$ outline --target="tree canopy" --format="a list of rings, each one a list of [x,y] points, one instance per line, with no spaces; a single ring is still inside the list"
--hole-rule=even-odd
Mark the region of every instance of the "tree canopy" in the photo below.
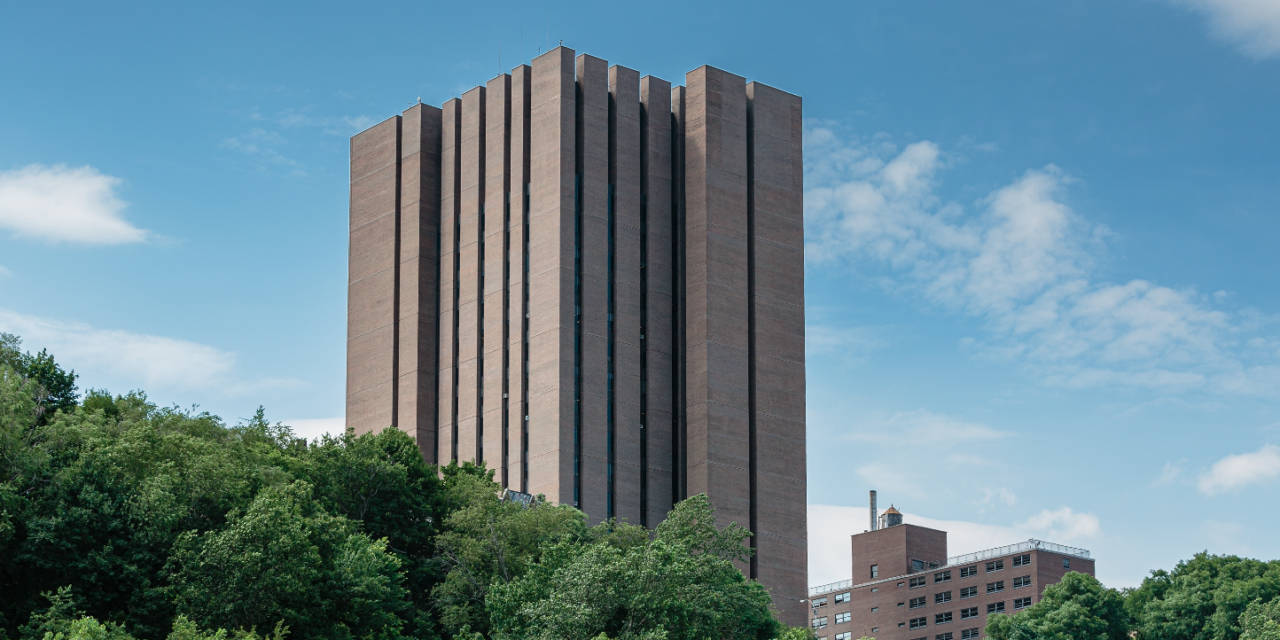
[[[491,473],[471,464],[438,468],[426,464],[415,442],[399,430],[305,441],[258,411],[253,418],[231,426],[210,413],[156,406],[140,391],[118,396],[94,389],[79,397],[74,375],[46,354],[22,353],[17,337],[0,335],[0,639],[219,640],[459,638],[474,639],[560,638],[671,639],[808,637],[777,624],[766,591],[734,568],[748,554],[741,527],[717,528],[705,495],[682,502],[655,532],[613,521],[590,527],[582,511],[537,500],[530,506],[504,501]]]

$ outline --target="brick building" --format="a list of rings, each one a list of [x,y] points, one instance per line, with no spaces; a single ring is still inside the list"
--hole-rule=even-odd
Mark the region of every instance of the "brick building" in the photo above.
[[[708,66],[687,73],[682,87],[560,46],[437,107],[420,104],[352,137],[346,412],[348,425],[359,433],[394,426],[411,435],[429,462],[478,461],[492,468],[503,486],[581,508],[594,523],[607,517],[655,527],[678,499],[706,492],[723,521],[737,521],[753,531],[754,557],[742,570],[768,587],[784,620],[802,625],[806,618],[805,404],[801,98]]]
[[[810,588],[810,626],[821,640],[855,640],[866,635],[881,640],[968,640],[981,638],[988,617],[1000,613],[1014,613],[1037,602],[1046,586],[1058,582],[1069,570],[1094,575],[1094,561],[1087,550],[1032,539],[1023,542],[947,558],[947,532],[903,523],[901,514],[891,506],[869,532],[852,535],[852,579]]]

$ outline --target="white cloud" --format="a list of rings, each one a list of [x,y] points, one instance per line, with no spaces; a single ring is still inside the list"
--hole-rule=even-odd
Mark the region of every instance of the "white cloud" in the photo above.
[[[344,434],[346,426],[345,417],[339,416],[337,417],[283,420],[282,422],[292,428],[295,435],[310,440],[314,440],[326,435],[338,437]]]
[[[805,329],[805,342],[806,356],[811,358],[822,355],[833,355],[846,357],[857,356],[881,347],[883,343],[866,328],[830,326],[826,325],[808,324]]]
[[[1015,505],[1017,500],[1016,494],[1007,487],[1002,487],[997,489],[987,488],[983,489],[983,497],[980,503],[984,507],[989,506],[993,506],[999,503],[1007,507],[1011,507]]]
[[[261,389],[299,386],[299,381],[289,378],[270,378],[248,381],[237,377],[235,369],[236,357],[232,352],[187,340],[114,329],[101,329],[82,323],[51,319],[0,309],[0,331],[15,333],[23,339],[25,348],[32,350],[47,348],[63,366],[75,370],[80,376],[81,385],[89,387],[106,387],[116,393],[134,389],[183,391],[216,389],[235,395]]]
[[[850,440],[886,444],[895,444],[915,448],[923,446],[939,447],[968,442],[997,440],[1010,434],[979,423],[969,422],[923,409],[895,413],[884,419],[860,428],[846,437]]]
[[[12,271],[0,264],[0,278],[5,278],[13,276]]]
[[[955,556],[1036,538],[1062,544],[1081,546],[1096,541],[1101,532],[1099,520],[1094,514],[1077,512],[1065,506],[1054,510],[1045,510],[1021,522],[1005,525],[988,524],[966,521],[937,519],[904,512],[905,522],[948,532],[948,554]],[[814,585],[849,579],[851,567],[849,535],[866,531],[869,521],[869,508],[819,504],[809,504],[808,509],[808,530],[809,582]]]
[[[1193,9],[1205,15],[1215,36],[1234,45],[1245,55],[1258,59],[1280,55],[1280,4],[1273,0],[1174,0],[1179,4]]]
[[[967,207],[940,197],[939,173],[947,166],[947,155],[932,142],[920,141],[899,149],[880,135],[868,141],[841,135],[833,128],[811,126],[806,138],[806,251],[815,269],[832,263],[898,293],[907,293],[946,309],[982,320],[988,336],[970,342],[981,352],[1028,365],[1047,383],[1071,387],[1125,386],[1271,396],[1280,386],[1280,359],[1273,339],[1251,335],[1267,324],[1246,311],[1232,312],[1217,307],[1226,299],[1138,279],[1112,283],[1097,278],[1094,255],[1103,250],[1110,231],[1081,217],[1066,203],[1066,190],[1073,180],[1053,164],[1029,171]]]
[[[236,151],[256,160],[259,169],[264,170],[269,166],[281,167],[291,169],[294,175],[306,175],[300,163],[285,154],[279,149],[286,144],[285,138],[277,132],[262,128],[255,128],[241,135],[226,138],[219,143],[222,148]]]
[[[1280,446],[1268,444],[1261,447],[1258,451],[1227,456],[1217,461],[1199,477],[1197,485],[1200,492],[1206,495],[1213,495],[1274,479],[1280,476]]]
[[[1177,462],[1171,461],[1167,461],[1158,476],[1152,481],[1152,486],[1167,486],[1172,484],[1181,477],[1184,470],[1185,459]]]
[[[75,168],[62,165],[51,166],[32,164],[19,169],[0,172],[0,228],[6,228],[21,236],[51,241],[84,244],[120,244],[141,242],[148,239],[148,232],[129,223],[121,214],[126,205],[118,196],[119,178],[107,175],[90,166]]]

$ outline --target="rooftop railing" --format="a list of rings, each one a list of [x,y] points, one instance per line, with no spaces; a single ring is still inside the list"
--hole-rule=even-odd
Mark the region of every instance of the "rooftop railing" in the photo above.
[[[1045,551],[1087,559],[1091,558],[1090,552],[1086,549],[1074,547],[1033,539],[1011,545],[992,548],[949,558],[946,566],[969,563],[1023,552],[1036,550]]]
[[[809,596],[819,595],[852,587],[853,582],[850,578],[845,580],[839,581],[812,587],[809,590]]]

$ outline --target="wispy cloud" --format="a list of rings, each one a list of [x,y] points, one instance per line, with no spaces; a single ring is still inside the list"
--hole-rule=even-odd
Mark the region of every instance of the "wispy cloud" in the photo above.
[[[299,162],[283,153],[282,149],[287,143],[284,137],[277,132],[262,128],[255,128],[243,134],[223,139],[220,144],[222,148],[239,152],[253,159],[260,170],[271,168],[282,168],[290,170],[294,175],[305,175],[305,171]]]
[[[15,170],[0,172],[0,228],[6,228],[21,236],[56,242],[98,245],[109,245],[142,242],[148,239],[148,232],[129,223],[121,214],[126,206],[117,193],[122,179],[105,174],[90,166],[78,167],[32,164]]]
[[[80,375],[82,385],[108,388],[119,393],[131,389],[190,391],[195,390],[216,390],[232,395],[239,395],[268,388],[290,388],[302,384],[293,378],[245,378],[237,373],[235,354],[226,350],[184,339],[138,333],[125,330],[96,328],[87,324],[46,318],[0,309],[0,330],[20,335],[28,349],[47,348],[63,366],[76,370]]]
[[[815,324],[808,324],[805,329],[805,344],[806,356],[811,358],[816,356],[829,355],[844,357],[853,357],[860,356],[883,346],[883,342],[871,330],[861,327],[846,327]]]
[[[1280,478],[1280,446],[1268,444],[1253,452],[1231,455],[1221,458],[1199,477],[1197,484],[1199,491],[1206,495],[1213,495]]]
[[[0,279],[5,278],[11,277],[13,274],[11,270],[4,266],[0,264]]]
[[[806,141],[806,251],[817,267],[830,263],[864,272],[893,291],[910,293],[941,308],[983,319],[987,336],[969,342],[984,353],[1033,366],[1045,382],[1069,387],[1126,386],[1268,396],[1280,388],[1280,358],[1268,338],[1256,335],[1263,323],[1254,314],[1219,307],[1224,298],[1138,279],[1117,283],[1098,279],[1094,256],[1105,250],[1111,231],[1078,215],[1067,203],[1066,192],[1073,179],[1056,165],[1033,169],[968,206],[942,198],[939,184],[949,158],[936,144],[922,140],[899,148],[883,136],[860,140],[826,125],[809,128]]]
[[[1280,4],[1272,0],[1173,0],[1176,4],[1193,9],[1207,18],[1211,31],[1216,37],[1233,45],[1246,55],[1258,59],[1280,55]]]
[[[1180,478],[1183,474],[1186,462],[1184,459],[1179,461],[1167,461],[1158,476],[1152,482],[1152,486],[1167,486],[1172,484]]]
[[[970,422],[923,409],[898,412],[883,419],[869,422],[846,436],[849,440],[917,448],[922,446],[939,447],[963,443],[1001,439],[1011,434],[978,423]]]

